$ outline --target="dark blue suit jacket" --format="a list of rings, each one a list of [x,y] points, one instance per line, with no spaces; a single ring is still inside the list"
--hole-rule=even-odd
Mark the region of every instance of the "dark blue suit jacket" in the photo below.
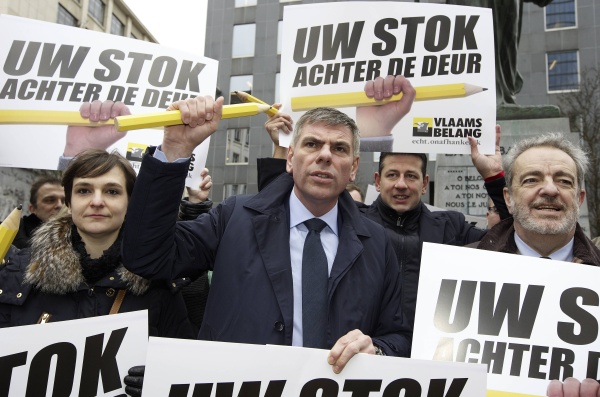
[[[249,343],[291,345],[293,328],[293,296],[289,241],[289,218],[288,199],[293,187],[292,175],[283,174],[257,195],[230,197],[208,213],[192,221],[175,222],[188,164],[165,164],[147,155],[143,161],[130,203],[124,232],[123,253],[124,264],[131,271],[147,278],[169,280],[185,276],[194,277],[208,268],[215,271],[199,338],[209,340]],[[399,271],[394,251],[383,228],[360,215],[351,197],[344,190],[339,199],[340,242],[329,280],[329,306],[327,339],[330,346],[349,331],[359,329],[366,334],[389,355],[408,356],[410,349],[410,333],[401,312]]]

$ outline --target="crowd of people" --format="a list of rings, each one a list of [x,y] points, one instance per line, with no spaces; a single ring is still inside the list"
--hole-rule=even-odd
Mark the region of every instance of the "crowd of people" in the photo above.
[[[218,129],[224,98],[198,97],[175,102],[167,110],[180,110],[183,124],[166,127],[162,144],[146,151],[137,177],[128,161],[118,154],[96,149],[65,153],[63,180],[42,180],[31,186],[30,215],[23,220],[18,250],[12,250],[0,271],[0,327],[24,325],[148,309],[150,335],[246,343],[289,345],[329,349],[328,362],[336,374],[358,353],[410,357],[422,247],[425,241],[600,266],[600,251],[578,226],[579,208],[585,197],[583,183],[588,165],[586,154],[557,133],[519,141],[503,160],[499,152],[500,128],[496,128],[496,154],[480,155],[475,140],[470,137],[472,162],[482,177],[489,196],[488,231],[465,222],[464,214],[453,211],[430,212],[421,200],[428,186],[426,154],[382,152],[374,182],[379,197],[369,206],[353,183],[360,164],[360,131],[368,125],[368,114],[393,125],[408,113],[416,94],[409,81],[401,76],[390,76],[366,83],[365,93],[380,100],[402,91],[403,99],[360,114],[358,122],[334,108],[314,108],[294,123],[283,111],[269,118],[264,126],[275,144],[273,158],[258,160],[259,194],[229,197],[214,207],[208,196],[212,183],[206,169],[199,189],[187,189],[187,198],[181,199],[192,151]],[[549,397],[600,396],[598,381],[569,379],[549,382]],[[83,105],[82,116],[90,117],[90,108],[105,108],[103,119],[129,113],[120,103]],[[140,395],[144,369],[137,367],[125,379],[127,394]],[[288,150],[278,145],[279,132],[293,134]]]

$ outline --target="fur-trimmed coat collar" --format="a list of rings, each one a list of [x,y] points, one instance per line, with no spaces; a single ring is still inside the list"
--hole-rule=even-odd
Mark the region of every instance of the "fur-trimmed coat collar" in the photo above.
[[[31,242],[31,258],[24,275],[24,282],[29,284],[45,293],[60,294],[75,292],[85,281],[83,276],[79,258],[71,243],[71,226],[73,225],[71,216],[67,214],[50,220],[38,228]],[[150,288],[150,281],[127,271],[121,263],[116,270],[119,277],[129,291],[135,295],[142,295]]]

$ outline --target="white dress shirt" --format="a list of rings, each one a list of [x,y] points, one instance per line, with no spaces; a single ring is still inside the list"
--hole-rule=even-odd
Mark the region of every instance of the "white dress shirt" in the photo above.
[[[316,217],[300,202],[293,189],[289,199],[290,217],[290,253],[293,283],[293,333],[292,346],[303,346],[302,321],[302,257],[304,244],[308,231],[303,222]],[[338,216],[338,203],[328,212],[319,218],[329,225],[323,229],[320,234],[323,247],[327,257],[328,267],[328,274],[330,274],[339,243],[338,228],[337,220]]]

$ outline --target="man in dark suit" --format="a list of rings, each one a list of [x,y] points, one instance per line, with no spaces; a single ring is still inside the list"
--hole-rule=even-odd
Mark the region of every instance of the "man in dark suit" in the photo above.
[[[328,266],[325,285],[325,320],[322,330],[323,343],[309,346],[331,349],[328,359],[334,372],[340,372],[351,357],[360,352],[385,355],[408,356],[410,348],[410,334],[400,308],[400,279],[396,256],[383,227],[361,216],[353,200],[345,189],[347,183],[354,180],[359,164],[359,136],[355,122],[343,113],[331,108],[320,108],[309,111],[298,121],[286,161],[287,171],[254,196],[232,196],[214,209],[192,221],[175,222],[179,200],[193,149],[216,130],[221,116],[222,98],[200,97],[174,103],[168,110],[180,109],[184,124],[166,128],[162,146],[144,157],[129,208],[124,232],[123,261],[128,269],[147,278],[169,280],[185,276],[192,277],[207,269],[214,271],[205,315],[199,335],[200,339],[247,343],[307,346],[306,335],[313,326],[303,316],[307,310],[303,298],[307,293],[302,285],[303,247],[309,231],[303,222],[316,217],[327,223],[320,234]]]

